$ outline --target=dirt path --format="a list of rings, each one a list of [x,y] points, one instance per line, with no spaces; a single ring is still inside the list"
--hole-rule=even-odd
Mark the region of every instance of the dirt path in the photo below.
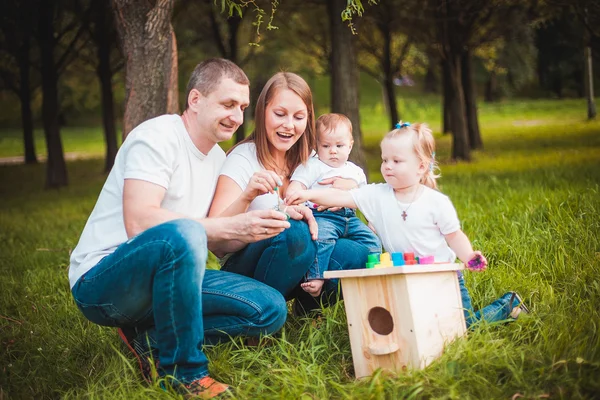
[[[65,153],[65,160],[68,161],[84,159],[100,158],[104,156],[99,154],[84,153],[74,152]],[[5,165],[24,164],[24,156],[14,156],[12,157],[0,157],[0,166]],[[42,156],[38,156],[38,162],[45,162],[47,157],[44,155],[40,155]]]

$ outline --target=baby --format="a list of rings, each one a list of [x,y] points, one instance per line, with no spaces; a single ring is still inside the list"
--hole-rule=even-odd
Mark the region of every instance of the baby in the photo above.
[[[317,152],[318,158],[314,157],[309,159],[306,164],[299,166],[294,172],[290,180],[291,182],[286,192],[286,197],[292,196],[297,192],[308,189],[320,190],[331,186],[322,182],[329,178],[338,177],[351,180],[352,187],[360,187],[366,185],[366,177],[362,169],[348,160],[349,155],[353,145],[351,121],[345,116],[341,114],[330,113],[320,116],[316,122],[317,142]],[[308,201],[308,205],[312,210],[318,225],[317,255],[315,261],[311,266],[306,277],[307,281],[301,285],[304,290],[314,296],[320,295],[323,284],[323,272],[327,270],[328,264],[337,239],[342,238],[350,239],[360,243],[367,247],[371,253],[380,253],[381,245],[377,236],[357,217],[354,209],[348,208],[333,208],[329,210],[319,211],[317,204]]]

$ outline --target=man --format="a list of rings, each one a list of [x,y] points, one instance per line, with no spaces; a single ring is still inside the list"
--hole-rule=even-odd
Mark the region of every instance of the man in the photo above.
[[[202,397],[213,397],[227,390],[227,385],[214,381],[208,374],[208,362],[202,350],[203,340],[214,341],[234,335],[257,336],[274,332],[281,328],[287,315],[286,303],[280,293],[264,284],[240,275],[205,268],[208,250],[220,255],[240,249],[248,243],[275,236],[290,226],[284,214],[271,210],[251,212],[228,218],[205,218],[211,202],[219,172],[226,155],[216,143],[230,139],[243,120],[243,112],[249,103],[249,81],[243,71],[232,62],[222,59],[210,59],[196,66],[188,84],[186,109],[182,115],[165,115],[143,122],[130,133],[118,152],[115,162],[71,258],[69,277],[73,295],[78,307],[89,320],[101,325],[118,327],[121,336],[133,351],[133,334],[156,341],[161,374],[175,376],[178,387]],[[291,216],[300,220],[301,214]]]

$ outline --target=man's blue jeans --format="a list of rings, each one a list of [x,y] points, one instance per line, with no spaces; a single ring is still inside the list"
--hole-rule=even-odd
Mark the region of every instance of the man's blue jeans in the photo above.
[[[506,320],[510,318],[510,314],[513,308],[519,305],[518,299],[510,292],[506,293],[498,299],[478,311],[474,311],[469,293],[465,285],[464,279],[460,271],[458,276],[462,301],[467,328],[484,319],[487,322],[496,322]]]
[[[208,361],[202,350],[204,341],[238,335],[256,336],[275,332],[280,329],[286,320],[287,310],[285,301],[279,292],[257,281],[235,274],[214,270],[206,270],[207,250],[207,240],[203,225],[195,221],[182,219],[158,225],[143,232],[120,246],[79,279],[71,291],[80,310],[91,321],[101,325],[150,330],[158,348],[161,373],[172,375],[185,384],[208,374]]]
[[[362,245],[368,248],[370,254],[377,254],[381,252],[381,242],[371,229],[366,226],[356,215],[355,210],[348,208],[343,208],[337,211],[322,211],[312,210],[318,225],[317,255],[307,274],[307,279],[323,279],[323,272],[328,270],[329,262],[337,241],[341,238],[346,238]]]

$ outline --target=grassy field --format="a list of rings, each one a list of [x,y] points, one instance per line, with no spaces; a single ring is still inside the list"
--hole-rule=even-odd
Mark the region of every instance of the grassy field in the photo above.
[[[442,357],[423,371],[410,370],[396,377],[377,372],[371,378],[354,381],[343,305],[325,309],[325,318],[317,323],[289,316],[281,337],[271,346],[247,348],[239,341],[208,348],[211,375],[236,387],[237,398],[310,399],[325,398],[388,399],[415,398],[505,399],[514,398],[597,398],[600,393],[600,236],[600,122],[585,122],[583,100],[512,102],[481,106],[481,120],[485,151],[475,153],[473,163],[448,163],[450,138],[437,135],[442,168],[441,189],[453,199],[466,233],[490,261],[488,272],[467,275],[467,283],[476,306],[482,306],[509,290],[518,290],[534,312],[512,324],[484,325],[450,346]],[[70,162],[70,187],[56,191],[43,191],[44,166],[0,166],[0,398],[171,398],[175,395],[143,383],[130,356],[120,346],[115,330],[92,325],[79,314],[70,295],[67,278],[68,252],[74,247],[104,181],[101,158]],[[387,126],[380,105],[362,110],[372,180],[380,180],[377,143]],[[407,120],[424,120],[439,124],[439,108],[435,100],[426,97],[400,103]],[[85,139],[86,151],[101,155],[103,148],[98,129],[96,139]],[[65,148],[82,151],[76,139],[86,135],[65,135]]]

